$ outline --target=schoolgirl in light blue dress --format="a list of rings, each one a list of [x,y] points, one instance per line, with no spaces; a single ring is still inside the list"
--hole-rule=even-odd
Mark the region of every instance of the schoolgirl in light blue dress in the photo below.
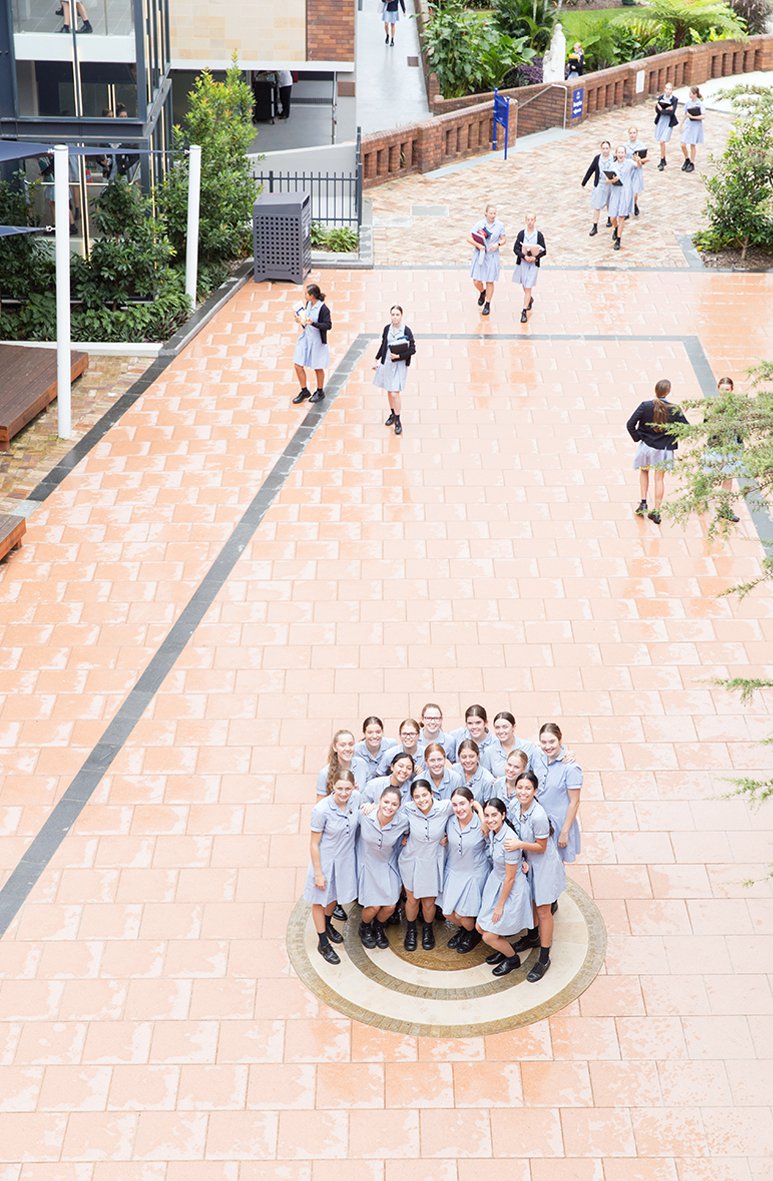
[[[352,789],[344,801],[344,792],[334,792],[320,800],[312,810],[310,832],[320,834],[319,849],[319,858],[325,881],[324,886],[318,885],[313,860],[308,869],[304,891],[304,901],[325,907],[334,901],[349,902],[357,897],[357,872],[355,852],[355,841],[359,820],[360,792]]]
[[[402,838],[408,832],[409,824],[403,808],[399,807],[392,818],[382,825],[377,806],[367,815],[361,815],[357,838],[358,900],[362,908],[395,906],[399,898],[402,885],[398,867],[399,856],[402,848]]]
[[[704,143],[705,135],[704,127],[705,107],[699,88],[695,86],[690,88],[690,93],[686,103],[682,122],[681,145],[684,160],[681,171],[691,172],[695,171],[695,164],[697,145]]]
[[[451,800],[436,800],[426,779],[417,779],[411,787],[411,800],[403,806],[409,822],[410,830],[407,842],[400,857],[400,873],[406,892],[405,914],[406,920],[405,949],[410,952],[417,949],[417,921],[420,908],[423,920],[422,946],[426,951],[435,947],[433,924],[436,911],[436,899],[442,891],[445,857],[444,837],[447,823],[452,811]]]
[[[581,849],[580,829],[577,818],[583,781],[582,768],[576,763],[562,762],[562,736],[559,727],[553,723],[546,723],[540,730],[541,755],[535,760],[533,770],[539,782],[538,799],[556,829],[559,854],[563,862],[574,862]]]
[[[384,728],[382,720],[374,715],[365,719],[363,723],[363,739],[356,743],[354,750],[356,755],[364,761],[368,769],[368,780],[386,774],[389,767],[389,761],[386,757],[387,752],[396,745],[396,740],[384,737]]]
[[[611,170],[614,163],[614,159],[609,140],[602,140],[599,152],[593,159],[581,183],[583,187],[592,179],[594,183],[591,192],[590,206],[593,213],[593,218],[590,236],[596,236],[598,232],[598,227],[601,211],[606,209],[609,201],[609,187],[606,182],[605,170]]]
[[[500,711],[493,719],[494,741],[485,746],[480,755],[481,765],[485,767],[497,778],[504,776],[508,757],[513,751],[521,749],[527,756],[529,766],[533,756],[538,750],[537,745],[530,740],[517,736],[515,732],[515,718],[509,711]]]
[[[621,247],[625,221],[634,210],[633,176],[635,172],[641,168],[641,162],[637,156],[627,157],[625,145],[618,145],[615,152],[615,160],[613,171],[615,175],[613,180],[607,179],[609,194],[608,214],[613,224],[613,249],[618,251]]]
[[[644,190],[644,168],[648,159],[639,157],[640,167],[635,170],[631,177],[631,189],[634,201],[633,214],[638,217],[639,211],[638,197]],[[627,159],[631,159],[642,150],[646,150],[646,146],[639,137],[637,127],[630,127],[628,131],[629,138],[625,145]]]
[[[446,944],[461,954],[467,953],[480,942],[481,936],[475,929],[475,921],[481,908],[483,891],[489,872],[487,832],[484,827],[480,806],[476,806],[468,789],[455,789],[451,801],[454,812],[447,823],[446,836],[448,841],[442,892],[438,901],[447,919],[456,924],[459,929]]]
[[[463,776],[460,770],[448,766],[444,747],[439,743],[431,743],[424,749],[424,758],[427,778],[433,793],[437,799],[450,799],[455,789],[463,785]]]
[[[480,764],[479,748],[473,739],[466,739],[459,745],[458,754],[458,766],[462,773],[462,786],[467,787],[478,801],[489,798],[494,780],[492,773]]]
[[[673,92],[673,84],[669,82],[665,85],[663,93],[657,97],[655,111],[655,139],[660,149],[660,158],[657,170],[662,171],[667,167],[666,151],[666,144],[671,140],[674,126],[678,123],[676,113],[678,101]]]
[[[513,835],[513,830],[506,818],[506,807],[503,801],[492,798],[484,809],[485,822],[489,829],[488,846],[491,869],[485,884],[476,926],[485,941],[494,951],[487,961],[494,964],[493,975],[502,977],[520,966],[520,960],[510,941],[511,937],[530,927],[532,920],[532,906],[530,890],[522,865],[523,860],[521,851],[507,852],[506,838]]]
[[[453,762],[458,761],[458,750],[461,742],[467,739],[472,739],[476,742],[481,758],[490,745],[495,742],[495,735],[488,730],[488,720],[486,708],[478,703],[467,708],[465,715],[465,725],[450,732],[449,738],[453,739],[455,751]]]
[[[490,306],[494,292],[494,286],[500,275],[500,248],[506,244],[505,226],[496,216],[496,206],[490,203],[485,210],[485,216],[472,227],[468,241],[473,247],[470,271],[470,276],[478,293],[478,306],[482,308],[482,315],[486,316],[490,314]],[[485,245],[477,241],[472,235],[482,236],[485,240]]]
[[[304,322],[294,352],[293,361],[296,366],[323,371],[329,367],[329,349],[327,343],[323,343],[317,324],[325,306],[324,299],[310,300],[305,303],[298,317]]]
[[[355,754],[355,737],[350,731],[342,729],[336,732],[333,736],[329,750],[327,764],[317,773],[316,784],[316,796],[324,796],[329,793],[335,780],[342,771],[351,771],[359,790],[363,790],[368,780],[368,769],[365,761]]]
[[[399,790],[403,801],[408,798],[412,781],[415,775],[415,766],[412,757],[402,752],[398,752],[390,762],[390,771],[388,775],[376,777],[368,781],[362,790],[363,803],[373,803],[377,802],[385,788],[390,786]]]
[[[549,969],[554,928],[553,909],[566,885],[565,870],[553,838],[553,826],[547,814],[536,798],[538,780],[534,772],[525,772],[516,782],[516,805],[509,813],[516,834],[504,842],[508,851],[520,851],[526,860],[533,913],[533,924],[527,934],[516,946],[516,952],[539,945],[539,959],[526,978],[531,983],[538,982]]]

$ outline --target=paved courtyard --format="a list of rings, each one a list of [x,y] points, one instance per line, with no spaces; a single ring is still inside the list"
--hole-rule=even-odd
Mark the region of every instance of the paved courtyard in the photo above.
[[[710,542],[703,521],[658,527],[631,514],[638,495],[624,419],[664,374],[683,400],[772,353],[773,283],[769,275],[545,269],[527,328],[504,298],[482,322],[465,272],[456,266],[317,275],[333,312],[333,376],[322,415],[290,406],[293,288],[252,283],[240,291],[29,519],[25,544],[0,571],[0,853],[4,876],[0,912],[0,1181],[476,1181],[500,1169],[515,1181],[770,1181],[772,1152],[773,904],[768,874],[772,813],[725,797],[728,776],[765,773],[771,697],[743,705],[712,682],[731,674],[772,674],[773,587],[740,601],[716,596],[760,571],[761,545],[746,508],[733,531]],[[389,1032],[347,1017],[319,1000],[290,969],[285,936],[305,875],[314,780],[333,730],[379,712],[393,728],[427,700],[439,700],[453,725],[472,700],[515,713],[520,734],[557,719],[585,772],[582,855],[570,874],[603,915],[608,948],[599,976],[560,1012],[504,1033],[448,1039]],[[383,428],[384,397],[369,385],[376,338],[397,299],[419,339],[400,440]]]

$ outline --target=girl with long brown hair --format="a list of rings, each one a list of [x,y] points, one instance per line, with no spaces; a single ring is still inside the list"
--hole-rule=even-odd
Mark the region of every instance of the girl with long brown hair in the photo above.
[[[669,379],[660,379],[655,386],[655,398],[640,403],[627,422],[626,427],[632,439],[639,444],[633,462],[634,469],[639,471],[641,501],[635,510],[637,516],[647,515],[656,525],[661,523],[660,509],[663,501],[665,473],[674,466],[674,454],[678,447],[678,442],[668,428],[673,423],[687,424],[687,420],[679,407],[669,403],[668,398],[672,388]],[[649,471],[653,472],[654,488],[654,504],[652,510],[648,510]]]

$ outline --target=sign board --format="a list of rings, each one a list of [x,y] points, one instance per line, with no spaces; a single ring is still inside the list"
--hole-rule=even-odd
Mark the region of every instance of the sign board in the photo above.
[[[584,97],[584,87],[572,89],[571,119],[581,118],[583,113]]]
[[[504,133],[504,159],[507,160],[509,131],[509,109],[510,99],[506,96],[500,96],[495,89],[494,94],[493,132],[492,143],[493,150],[497,152],[497,126],[502,126]]]
[[[642,69],[637,71],[635,77],[635,92],[638,94],[644,92],[645,86],[645,71]]]

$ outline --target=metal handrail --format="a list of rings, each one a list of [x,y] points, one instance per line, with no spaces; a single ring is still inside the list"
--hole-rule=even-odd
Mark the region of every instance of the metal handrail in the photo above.
[[[562,89],[564,97],[563,129],[566,129],[567,100],[568,94],[568,88],[566,84],[552,82],[544,85],[543,89],[522,102],[515,97],[515,101],[519,108],[523,108],[544,94],[548,89],[555,88]]]

